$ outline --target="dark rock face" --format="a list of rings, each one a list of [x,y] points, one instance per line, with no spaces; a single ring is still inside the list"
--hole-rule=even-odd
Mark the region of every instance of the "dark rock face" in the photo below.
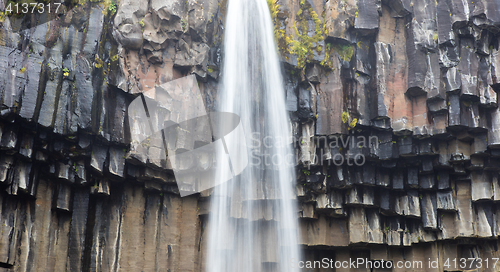
[[[306,247],[304,260],[320,260],[324,257],[342,261],[360,257],[372,260],[417,261],[440,258],[439,268],[424,271],[460,270],[443,266],[446,258],[498,258],[500,184],[500,112],[497,95],[500,89],[500,2],[492,0],[328,0],[279,0],[269,2],[275,25],[275,33],[285,70],[286,97],[297,154],[297,193],[302,243]],[[160,133],[150,138],[149,145],[131,143],[131,133],[144,133],[146,125],[138,115],[131,121],[127,109],[133,100],[154,87],[189,74],[196,74],[207,109],[216,108],[226,0],[162,0],[140,1],[122,0],[115,4],[82,1],[61,17],[30,28],[27,22],[11,16],[0,19],[0,223],[0,271],[39,271],[41,267],[51,271],[204,271],[207,219],[210,191],[181,199],[168,157],[159,151],[163,143]],[[16,23],[26,24],[25,30],[13,33],[9,26]],[[187,140],[178,144],[191,145],[195,140]],[[131,131],[131,122],[139,127]]]

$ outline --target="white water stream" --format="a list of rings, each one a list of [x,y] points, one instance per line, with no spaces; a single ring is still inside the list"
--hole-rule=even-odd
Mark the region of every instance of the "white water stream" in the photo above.
[[[208,247],[206,271],[211,272],[283,271],[292,272],[298,271],[297,265],[300,255],[298,232],[298,219],[294,188],[295,179],[292,147],[284,140],[290,138],[290,126],[289,117],[285,107],[285,94],[278,55],[274,39],[272,19],[266,0],[229,0],[225,29],[223,67],[223,86],[219,95],[218,111],[231,112],[239,115],[246,135],[247,154],[249,163],[245,170],[236,178],[216,187],[212,196],[208,230]],[[228,164],[217,163],[217,171],[220,175],[231,171],[223,168]],[[237,143],[226,143],[229,150],[237,150]]]

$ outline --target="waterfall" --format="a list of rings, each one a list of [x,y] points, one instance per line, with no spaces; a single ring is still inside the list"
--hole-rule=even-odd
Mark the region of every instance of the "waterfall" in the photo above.
[[[219,96],[218,111],[239,114],[246,136],[247,155],[249,164],[240,175],[225,183],[216,187],[211,197],[211,207],[208,228],[208,248],[206,270],[210,272],[235,271],[298,271],[297,264],[300,257],[298,230],[298,219],[294,188],[295,179],[293,150],[291,144],[290,122],[285,106],[285,94],[270,13],[266,0],[229,0],[225,29],[222,86]],[[218,160],[217,171],[219,176],[230,170]],[[236,143],[226,143],[228,150]]]

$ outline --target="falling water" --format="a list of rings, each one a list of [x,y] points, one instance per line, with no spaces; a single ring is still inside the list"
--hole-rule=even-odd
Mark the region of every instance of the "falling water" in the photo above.
[[[293,185],[295,180],[292,147],[287,141],[290,137],[290,124],[285,106],[285,95],[269,9],[265,0],[230,0],[226,20],[223,72],[223,87],[220,94],[219,110],[223,112],[231,112],[239,115],[246,134],[247,155],[249,164],[243,172],[232,180],[216,187],[212,196],[210,215],[207,263],[207,272],[236,271],[298,271],[295,265],[300,257],[297,211]],[[227,164],[217,163],[219,175],[231,169],[223,169]],[[237,143],[226,143],[229,150]]]

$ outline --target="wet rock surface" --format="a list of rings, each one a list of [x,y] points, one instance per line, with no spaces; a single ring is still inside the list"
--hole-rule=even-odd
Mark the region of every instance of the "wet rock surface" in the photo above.
[[[497,94],[500,90],[500,5],[497,1],[417,0],[329,0],[269,1],[275,27],[275,33],[284,66],[287,106],[290,113],[297,161],[297,192],[301,236],[306,260],[320,260],[323,255],[340,261],[361,257],[373,260],[420,260],[427,264],[427,258],[498,258],[499,213],[500,121]],[[138,97],[159,85],[192,74],[197,77],[206,107],[210,110],[216,107],[226,1],[168,0],[134,1],[122,0],[116,3],[83,1],[61,17],[19,32],[10,32],[11,17],[2,18],[0,36],[0,245],[0,271],[117,271],[200,271],[204,270],[210,191],[181,199],[168,156],[160,151],[163,145],[161,134],[145,135],[147,117],[164,113],[146,113],[129,118],[128,106]],[[272,221],[276,218],[272,210],[249,216],[235,211],[237,218]],[[178,143],[179,148],[192,149],[198,140],[186,138]],[[148,144],[130,143],[137,135],[150,138]],[[441,262],[437,271],[447,270]]]

